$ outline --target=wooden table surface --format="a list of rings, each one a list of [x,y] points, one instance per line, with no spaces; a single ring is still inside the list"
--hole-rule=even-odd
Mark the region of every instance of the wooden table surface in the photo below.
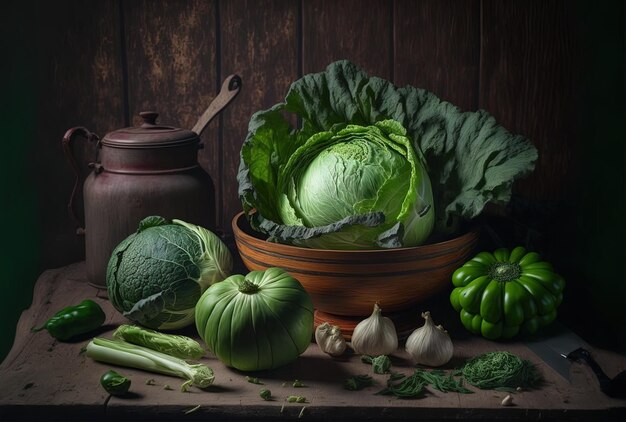
[[[477,389],[468,385],[474,394],[442,393],[432,388],[424,398],[408,400],[374,394],[384,386],[387,376],[373,374],[370,366],[361,362],[359,356],[351,354],[336,359],[322,353],[314,343],[293,363],[279,369],[248,374],[228,368],[211,355],[201,360],[215,371],[215,384],[205,391],[193,388],[184,393],[179,390],[181,379],[96,362],[80,353],[93,335],[68,343],[58,342],[46,332],[31,333],[30,328],[42,324],[59,309],[92,297],[107,313],[107,321],[97,335],[109,338],[117,325],[128,322],[108,303],[105,291],[90,286],[85,279],[85,266],[83,262],[44,272],[36,283],[32,306],[23,313],[18,324],[15,342],[9,354],[0,366],[0,420],[177,420],[276,420],[283,419],[324,420],[443,420],[454,419],[477,420],[626,420],[626,400],[609,398],[602,393],[592,372],[585,366],[574,363],[570,369],[570,382],[558,375],[521,342],[502,344],[463,334],[459,327],[447,327],[454,341],[455,355],[446,368],[456,368],[467,359],[489,351],[505,350],[536,363],[547,382],[541,389],[513,394],[514,406],[504,407],[500,403],[507,393]],[[100,375],[112,367],[132,379],[131,397],[108,397],[99,384]],[[612,376],[626,368],[626,356],[605,350],[591,349],[592,353],[608,375]],[[358,392],[344,390],[343,381],[350,376],[368,373],[374,377],[375,385]],[[395,371],[410,374],[413,370],[403,351],[399,350],[392,358]],[[287,395],[306,396],[305,404],[286,403]],[[263,401],[258,394],[262,388],[270,389],[275,400]],[[247,374],[258,377],[265,385],[251,384],[246,379]],[[307,387],[295,389],[292,384],[295,379],[303,381]],[[182,333],[198,338],[195,328],[191,327]],[[146,380],[155,379],[156,385],[147,385]],[[167,383],[173,390],[163,389]]]

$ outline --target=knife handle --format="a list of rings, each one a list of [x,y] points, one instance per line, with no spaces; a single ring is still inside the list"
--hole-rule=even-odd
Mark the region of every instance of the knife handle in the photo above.
[[[601,391],[612,397],[622,397],[626,395],[626,371],[622,371],[614,377],[616,378],[610,379],[595,360],[589,351],[583,348],[578,348],[567,355],[568,360],[581,361],[587,364],[592,370],[596,376],[599,382]]]

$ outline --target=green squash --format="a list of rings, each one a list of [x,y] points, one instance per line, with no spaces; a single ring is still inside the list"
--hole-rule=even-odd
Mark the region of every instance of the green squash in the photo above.
[[[528,252],[522,247],[517,247],[512,250],[501,248],[492,252],[481,252],[455,271],[452,276],[452,281],[455,287],[451,293],[450,300],[453,307],[459,313],[461,321],[466,329],[471,332],[492,340],[512,338],[519,334],[530,335],[535,334],[540,328],[553,322],[557,314],[557,309],[562,301],[565,283],[562,277],[554,272],[552,265],[544,260],[536,252]]]
[[[246,275],[233,275],[224,280],[209,287],[200,298],[195,309],[196,328],[210,351],[226,365],[244,371],[271,369],[290,363],[306,350],[311,341],[313,332],[313,302],[298,280],[292,277],[282,269],[274,267],[263,271],[253,271]]]

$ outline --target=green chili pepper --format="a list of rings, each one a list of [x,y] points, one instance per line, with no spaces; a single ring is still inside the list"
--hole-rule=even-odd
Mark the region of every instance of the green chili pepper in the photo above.
[[[542,260],[536,252],[528,252],[524,247],[517,247],[511,250],[502,247],[492,252],[481,252],[464,264],[453,273],[452,280],[455,287],[450,296],[451,305],[459,313],[462,324],[472,333],[481,335],[489,339],[511,338],[519,334],[534,334],[542,327],[551,323],[556,317],[558,307],[562,301],[565,283],[562,277],[554,271],[550,263]]]
[[[122,396],[128,392],[131,384],[131,380],[112,370],[109,370],[102,375],[100,379],[100,383],[105,390],[110,394],[116,396]]]
[[[31,331],[36,332],[46,329],[51,336],[61,341],[66,341],[78,335],[87,333],[100,327],[104,322],[106,317],[100,306],[94,301],[88,299],[75,306],[70,306],[62,309],[53,316],[41,327],[31,329]]]

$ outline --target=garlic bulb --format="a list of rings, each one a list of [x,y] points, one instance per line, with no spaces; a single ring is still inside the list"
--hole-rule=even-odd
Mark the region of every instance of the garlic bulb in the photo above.
[[[372,315],[357,324],[352,334],[351,345],[356,353],[373,356],[388,355],[396,351],[398,344],[398,339],[396,330],[393,321],[386,317],[382,316],[382,312],[377,302],[374,306]]]
[[[315,338],[316,342],[322,351],[332,356],[339,356],[344,353],[347,347],[346,341],[342,334],[341,330],[338,326],[330,325],[327,321],[317,327],[315,331]]]
[[[453,345],[448,333],[441,325],[435,326],[428,311],[421,314],[425,321],[423,326],[414,330],[407,340],[405,345],[405,349],[417,364],[435,367],[443,365],[449,362],[453,355]]]

